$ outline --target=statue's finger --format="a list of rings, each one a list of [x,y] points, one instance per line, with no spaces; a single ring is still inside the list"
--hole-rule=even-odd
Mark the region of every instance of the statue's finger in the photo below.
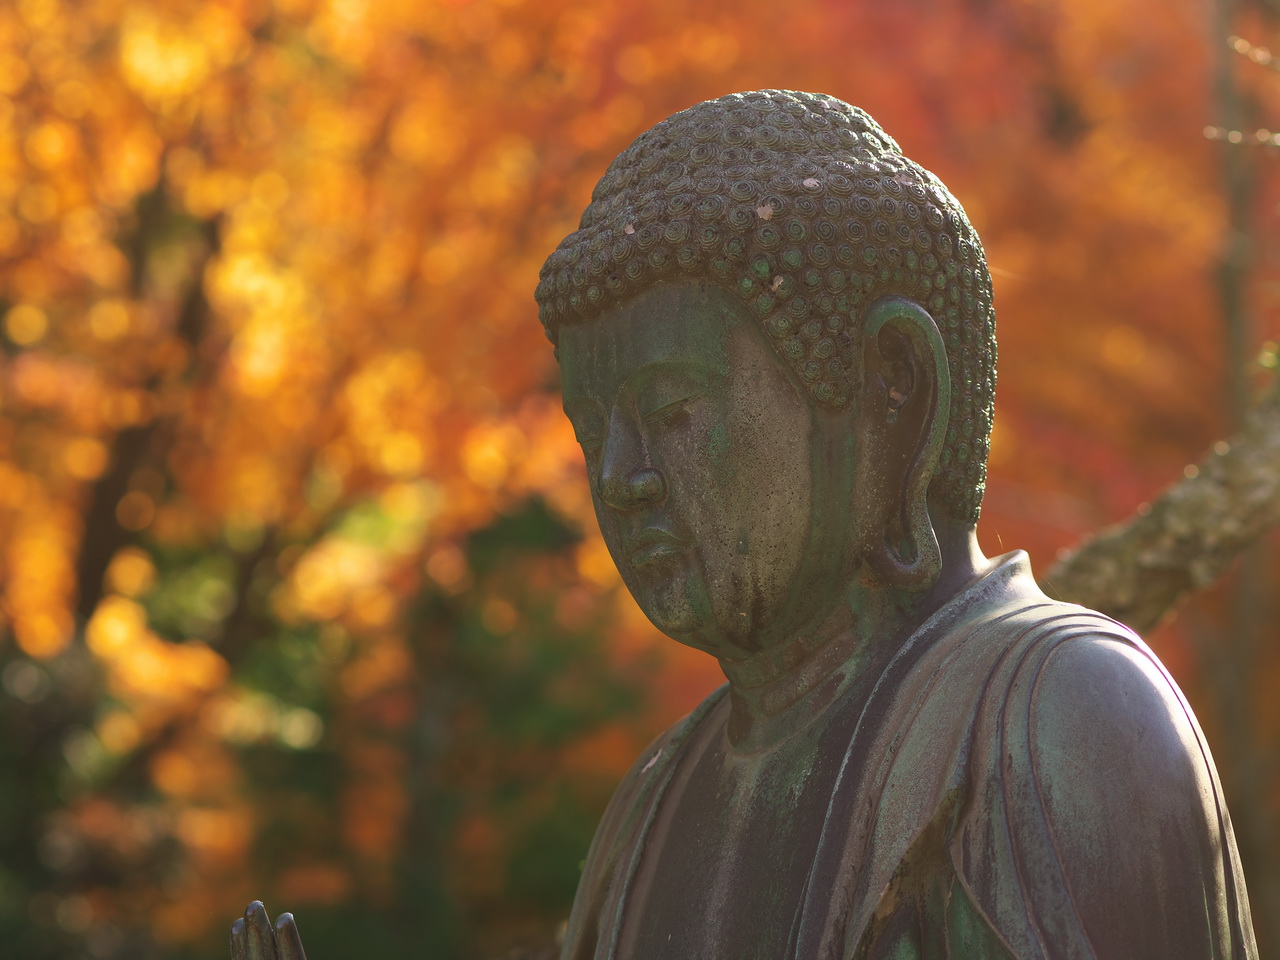
[[[247,960],[246,937],[246,926],[245,921],[243,917],[236,919],[231,929],[230,948],[231,960]]]
[[[247,937],[247,960],[278,960],[274,936],[264,904],[260,901],[253,901],[246,910],[244,917]]]
[[[280,915],[275,923],[276,940],[279,953],[279,960],[306,960],[305,954],[294,917],[291,913],[287,912]]]

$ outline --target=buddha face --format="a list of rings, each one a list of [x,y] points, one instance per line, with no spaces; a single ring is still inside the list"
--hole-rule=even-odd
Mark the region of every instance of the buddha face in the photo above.
[[[815,492],[847,473],[822,444],[815,444],[816,412],[743,307],[726,292],[712,285],[685,282],[657,285],[594,320],[562,328],[559,345],[565,408],[585,455],[593,499],[603,536],[628,588],[651,621],[667,635],[725,658],[750,655],[811,617],[815,584],[797,585],[816,576],[812,557],[841,524],[834,515],[827,524],[815,520]]]

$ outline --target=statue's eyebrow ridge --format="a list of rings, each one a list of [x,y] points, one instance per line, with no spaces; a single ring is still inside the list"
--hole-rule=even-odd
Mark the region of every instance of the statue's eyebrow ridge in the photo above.
[[[674,358],[666,358],[645,364],[637,369],[627,378],[622,387],[622,392],[639,390],[648,385],[651,380],[664,375],[671,375],[688,377],[706,388],[726,378],[727,372],[713,365],[688,359]]]
[[[663,376],[686,378],[705,390],[727,378],[727,371],[710,364],[682,358],[663,358],[644,364],[630,374],[619,389],[617,396],[634,395],[656,379]],[[582,410],[585,404],[597,412],[604,401],[587,393],[576,393],[563,396],[562,408],[572,421],[574,410]]]

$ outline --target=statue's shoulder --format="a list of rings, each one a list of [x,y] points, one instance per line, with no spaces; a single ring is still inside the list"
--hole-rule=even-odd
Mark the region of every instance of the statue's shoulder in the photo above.
[[[1102,817],[1120,821],[1136,818],[1202,819],[1206,831],[1216,835],[1224,807],[1206,740],[1181,690],[1146,643],[1125,628],[1096,615],[1076,617],[1073,628],[1042,640],[1019,670],[1006,699],[1020,711],[1020,718],[1002,732],[1028,766],[1025,775],[1033,782],[1046,814],[1061,822],[1063,830],[1090,829]]]
[[[1212,765],[1202,733],[1184,695],[1154,652],[1130,628],[1093,610],[1035,595],[1013,595],[993,619],[994,661],[980,711],[988,731],[980,739],[1000,743],[1006,772],[1023,772],[1038,784],[1037,794],[1047,805],[1080,803],[1123,816],[1119,808],[1142,792],[1159,791],[1155,804],[1168,803],[1171,810],[1195,797],[1213,794]]]
[[[1006,639],[986,697],[1003,703],[1005,736],[1019,735],[1045,775],[1083,753],[1094,765],[1112,755],[1128,764],[1136,753],[1166,765],[1201,767],[1206,759],[1203,736],[1183,693],[1156,655],[1141,638],[1124,625],[1093,610],[1044,598],[1021,598],[1007,609],[999,629]]]
[[[1254,957],[1248,934],[1248,914],[1229,817],[1207,743],[1181,691],[1150,648],[1128,628],[1100,614],[1066,603],[1023,604],[1005,619],[1005,643],[977,714],[969,766],[975,801],[954,832],[954,860],[979,905],[991,919],[1028,912],[1062,926],[1065,939],[1085,942],[1101,930],[1117,956]],[[1018,923],[996,923],[1016,941]]]

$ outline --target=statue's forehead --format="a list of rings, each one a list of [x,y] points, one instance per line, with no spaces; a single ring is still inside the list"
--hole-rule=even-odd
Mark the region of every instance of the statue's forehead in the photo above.
[[[702,369],[709,375],[727,375],[731,368],[732,341],[755,323],[752,317],[732,296],[718,287],[696,283],[675,283],[655,286],[602,313],[598,318],[563,327],[558,352],[566,397],[573,393],[597,394],[615,389],[657,367]]]

